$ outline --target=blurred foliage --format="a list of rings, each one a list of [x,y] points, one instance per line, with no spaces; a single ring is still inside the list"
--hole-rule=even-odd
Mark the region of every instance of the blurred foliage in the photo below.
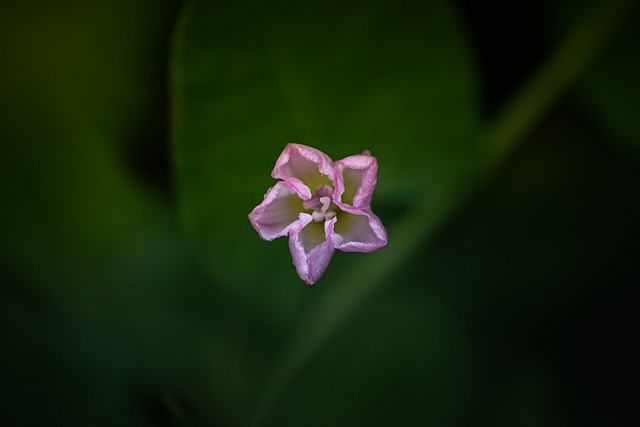
[[[442,1],[423,6],[393,7],[385,2],[370,3],[363,14],[362,7],[335,2],[311,8],[304,4],[272,3],[251,7],[239,2],[231,6],[217,2],[194,2],[182,16],[174,57],[177,173],[180,204],[188,226],[200,242],[216,284],[275,317],[290,321],[284,306],[295,307],[312,295],[290,291],[296,276],[292,268],[272,268],[291,264],[285,242],[277,242],[277,250],[259,239],[247,224],[247,215],[274,181],[269,174],[285,143],[295,141],[317,147],[336,159],[367,149],[384,160],[374,207],[382,211],[412,206],[418,192],[451,192],[451,182],[462,178],[476,156],[473,86],[469,57],[451,7]],[[231,265],[252,265],[248,268],[227,268]]]
[[[631,369],[637,357],[632,345],[640,212],[638,156],[638,8],[624,9],[631,1],[612,1],[609,10],[627,18],[592,36],[598,55],[571,71],[534,116],[518,117],[529,124],[523,140],[511,140],[509,155],[485,168],[485,131],[509,115],[509,108],[570,31],[581,26],[591,6],[569,1],[553,6],[524,6],[528,23],[493,12],[513,6],[459,1],[297,4],[293,2],[157,1],[42,1],[0,4],[0,187],[3,203],[0,216],[0,421],[1,425],[128,426],[289,425],[429,425],[484,426],[623,425],[633,411]],[[390,245],[376,254],[336,254],[325,277],[313,288],[298,282],[284,239],[264,243],[248,225],[247,215],[274,181],[268,176],[280,151],[289,140],[315,146],[337,159],[369,148],[381,166],[374,208],[390,230]]]
[[[611,142],[622,149],[624,154],[635,156],[640,155],[640,119],[640,108],[636,100],[640,97],[640,82],[637,77],[640,73],[640,57],[637,53],[640,42],[640,26],[631,24],[621,27],[615,40],[599,59],[578,81],[580,95],[584,101],[586,108],[594,111],[593,117],[606,128],[606,132],[612,136]],[[576,22],[579,8],[585,6],[585,2],[565,1],[558,4],[558,21],[562,27]]]

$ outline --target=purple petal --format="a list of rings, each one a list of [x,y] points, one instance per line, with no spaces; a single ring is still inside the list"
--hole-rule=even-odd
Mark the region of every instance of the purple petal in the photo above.
[[[302,209],[302,201],[295,192],[291,189],[287,183],[279,181],[265,194],[264,199],[249,215],[249,219],[252,225],[264,240],[271,240],[286,235],[299,221],[298,214]]]
[[[365,153],[344,158],[335,162],[334,166],[335,182],[334,203],[344,209],[353,208],[369,208],[377,180],[377,172],[378,168],[377,159],[367,152],[363,152]]]
[[[338,219],[333,228],[334,232],[332,238],[335,249],[347,252],[372,252],[385,246],[388,240],[387,233],[384,227],[378,217],[368,210],[362,210],[356,214],[344,211],[340,213]]]
[[[312,196],[311,191],[321,184],[330,184],[333,180],[333,161],[324,153],[314,148],[299,144],[289,143],[285,147],[278,159],[272,173],[272,177],[286,181],[297,194],[304,200],[309,200]]]
[[[291,231],[289,237],[289,247],[297,273],[301,280],[307,285],[311,285],[318,281],[326,269],[332,257],[334,250],[332,241],[333,229],[336,219],[334,218],[323,223],[314,222],[311,215],[304,213],[299,214],[300,221]]]

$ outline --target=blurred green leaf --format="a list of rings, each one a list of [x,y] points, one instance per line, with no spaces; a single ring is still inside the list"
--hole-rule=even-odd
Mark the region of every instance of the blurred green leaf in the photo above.
[[[640,28],[637,24],[640,16],[636,7],[635,19],[629,19],[618,39],[602,56],[580,83],[580,87],[588,106],[614,138],[612,142],[621,144],[623,150],[640,156],[640,58],[637,53],[640,42]]]
[[[474,88],[470,59],[453,8],[445,1],[399,5],[388,1],[371,2],[365,8],[340,1],[317,5],[295,2],[244,3],[195,1],[185,11],[178,29],[173,61],[174,133],[179,197],[183,217],[202,250],[217,285],[281,321],[308,294],[298,285],[284,238],[274,243],[262,242],[248,223],[247,215],[274,182],[269,173],[286,142],[294,141],[317,147],[336,159],[368,149],[379,158],[381,169],[374,209],[411,207],[419,194],[453,192],[453,184],[466,174],[476,155],[473,136],[475,131]]]
[[[470,367],[469,363],[472,352],[457,314],[451,308],[434,298],[429,289],[416,283],[396,282],[397,288],[367,302],[335,335],[330,342],[313,360],[260,425],[270,426],[297,425],[296,420],[305,419],[305,425],[314,426],[339,425],[423,425],[427,419],[430,424],[441,426],[463,425],[464,412],[455,409],[465,406],[469,398]]]
[[[637,53],[640,42],[640,7],[632,0],[627,1],[629,11],[626,15],[624,25],[620,26],[613,41],[602,51],[597,59],[577,83],[577,88],[587,107],[610,137],[610,141],[629,154],[640,155],[640,79],[640,57]],[[561,28],[576,19],[577,12],[583,7],[583,2],[567,0],[558,4],[558,18]]]
[[[163,105],[164,58],[169,38],[169,27],[178,2],[174,0],[130,2],[106,0],[91,1],[65,0],[54,2],[36,0],[0,4],[0,142],[0,194],[4,203],[0,212],[0,316],[1,416],[3,425],[140,425],[145,416],[141,394],[149,393],[141,383],[166,380],[182,366],[193,366],[184,360],[186,349],[200,336],[193,321],[175,306],[188,261],[175,256],[181,241],[169,232],[172,226],[156,196],[141,184],[131,156],[154,121],[163,122],[154,105]]]
[[[145,1],[127,6],[127,13],[122,13],[123,3],[108,1],[87,2],[71,0],[54,2],[36,1],[2,4],[0,11],[0,51],[4,65],[0,71],[0,161],[0,191],[9,202],[0,214],[0,233],[10,244],[5,250],[10,258],[34,270],[33,265],[55,264],[66,256],[85,256],[104,249],[118,237],[122,238],[136,221],[142,222],[150,211],[151,199],[128,168],[132,149],[156,113],[146,105],[150,101],[160,102],[162,97],[155,88],[162,83],[162,76],[153,74],[161,60],[174,1],[168,0],[163,3]]]

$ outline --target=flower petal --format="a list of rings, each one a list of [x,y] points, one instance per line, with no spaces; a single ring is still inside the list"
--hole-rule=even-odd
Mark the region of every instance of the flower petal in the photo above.
[[[314,148],[299,144],[289,143],[285,147],[278,159],[272,173],[272,177],[286,181],[297,194],[304,200],[309,200],[312,196],[312,192],[318,185],[329,184],[333,181],[333,161],[324,153]]]
[[[335,248],[345,252],[372,252],[385,246],[388,240],[387,233],[384,227],[378,217],[368,210],[363,210],[356,214],[344,211],[339,214],[339,217],[333,228],[334,232],[332,236],[332,240]]]
[[[311,285],[318,281],[328,266],[334,252],[333,242],[332,244],[333,229],[336,219],[334,218],[323,223],[314,222],[311,215],[301,212],[299,216],[300,220],[297,226],[291,230],[289,237],[289,246],[295,268],[301,280],[307,285]]]
[[[299,221],[298,214],[302,208],[302,201],[286,182],[280,181],[265,194],[264,199],[249,215],[249,219],[252,225],[264,240],[271,240],[286,235]]]
[[[350,156],[335,162],[334,167],[335,190],[333,198],[335,204],[344,209],[353,208],[369,208],[377,180],[377,172],[378,168],[377,159],[369,154],[366,150],[363,154]]]

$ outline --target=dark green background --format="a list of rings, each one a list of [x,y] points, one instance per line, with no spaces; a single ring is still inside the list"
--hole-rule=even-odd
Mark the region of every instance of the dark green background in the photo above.
[[[600,33],[604,15],[566,56],[580,58],[583,46],[595,51],[527,121],[522,138],[511,137],[508,150],[491,152],[491,130],[526,116],[512,104],[573,29],[583,26],[592,2],[544,2],[533,5],[472,1],[373,2],[92,1],[20,2],[0,5],[0,420],[1,425],[121,426],[368,425],[500,426],[624,425],[635,412],[633,365],[639,356],[631,344],[636,340],[640,199],[640,67],[638,7],[627,9],[607,34]],[[368,149],[379,158],[380,172],[373,207],[389,230],[389,246],[374,254],[336,254],[323,280],[309,288],[298,281],[284,239],[264,243],[249,225],[247,215],[274,181],[269,174],[284,145],[291,140],[316,147],[336,159]]]

